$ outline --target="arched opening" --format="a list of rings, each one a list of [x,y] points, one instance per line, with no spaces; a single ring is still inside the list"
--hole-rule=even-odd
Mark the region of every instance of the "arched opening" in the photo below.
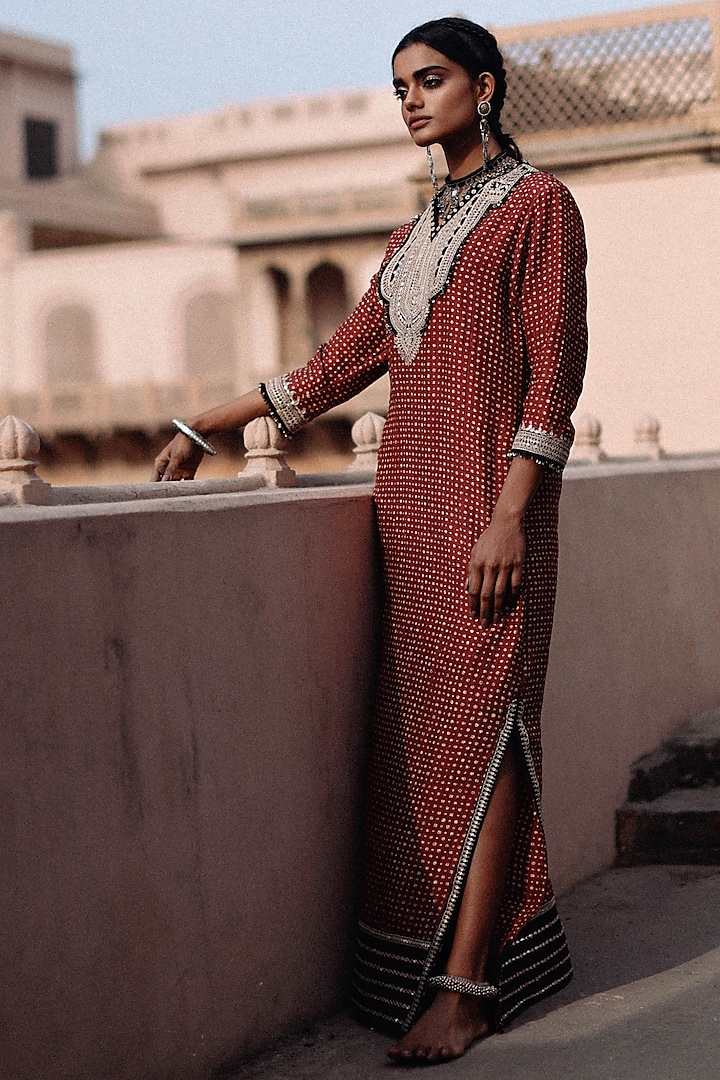
[[[236,352],[232,303],[230,297],[218,291],[208,291],[189,298],[185,310],[185,370],[190,377],[202,380],[231,377],[235,374]]]
[[[46,379],[50,385],[60,385],[70,383],[90,383],[97,379],[97,336],[94,316],[90,310],[80,304],[67,304],[54,309],[47,317],[44,330]]]
[[[310,272],[307,279],[306,294],[315,349],[329,339],[349,313],[348,295],[343,271],[338,267],[330,263],[322,263]]]

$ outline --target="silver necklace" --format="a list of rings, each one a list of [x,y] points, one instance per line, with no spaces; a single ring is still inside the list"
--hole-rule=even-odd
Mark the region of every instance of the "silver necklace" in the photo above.
[[[508,159],[508,155],[503,152],[496,157],[489,163],[488,167],[482,166],[466,176],[453,181],[448,176],[443,187],[435,196],[436,218],[436,227],[440,227],[467,201],[475,196],[484,184],[498,171],[500,166]]]

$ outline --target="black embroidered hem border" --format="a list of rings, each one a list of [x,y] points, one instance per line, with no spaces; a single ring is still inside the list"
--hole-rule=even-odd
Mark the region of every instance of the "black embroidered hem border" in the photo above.
[[[441,951],[455,911],[460,902],[466,874],[504,756],[513,734],[517,732],[526,761],[536,807],[541,823],[540,785],[532,756],[529,736],[523,720],[524,703],[518,697],[508,705],[504,724],[477,800],[446,906],[431,943],[381,933],[360,923],[353,1003],[370,1024],[407,1031],[426,1007],[428,991],[427,980],[438,973]],[[497,983],[501,989],[497,1012],[498,1026],[525,1007],[533,1001],[554,991],[534,985],[545,978],[545,926],[552,926],[550,956],[552,972],[570,956],[554,901],[548,901],[519,934],[519,948],[502,950]],[[568,974],[560,970],[558,989],[568,981]],[[506,973],[503,966],[506,955],[514,966]],[[504,1000],[508,988],[514,996],[509,1006]]]
[[[288,438],[291,437],[291,433],[287,428],[280,417],[268,392],[265,383],[260,383],[258,389],[265,402],[268,407],[270,416],[273,421],[282,435]]]
[[[355,970],[351,1001],[361,1020],[368,1025],[396,1034],[402,1030],[416,994],[430,947],[430,942],[416,942],[383,934],[361,924],[358,935]]]
[[[564,932],[554,900],[529,921],[518,936],[504,948],[500,961],[500,1021],[504,1026],[532,1004],[558,991],[570,982],[573,974],[572,964]]]
[[[362,925],[358,936],[355,974],[351,1000],[360,1020],[366,1024],[394,1035],[406,1030],[431,944],[390,937]],[[519,935],[505,947],[500,959],[498,1016],[500,1025],[505,1026],[531,1005],[561,989],[570,982],[573,972],[568,946],[555,903],[552,899],[539,913],[529,920]]]

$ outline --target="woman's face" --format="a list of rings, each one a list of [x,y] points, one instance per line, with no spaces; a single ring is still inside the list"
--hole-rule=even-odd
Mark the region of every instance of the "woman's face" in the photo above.
[[[417,43],[409,46],[396,55],[393,68],[395,93],[402,103],[402,116],[415,143],[423,147],[435,143],[445,144],[470,139],[479,141],[477,105],[480,100],[489,99],[494,89],[494,81],[491,75],[484,74],[473,80],[465,69],[436,50],[424,44]]]

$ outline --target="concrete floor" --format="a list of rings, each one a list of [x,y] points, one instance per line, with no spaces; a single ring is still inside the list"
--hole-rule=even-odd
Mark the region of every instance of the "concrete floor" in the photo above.
[[[655,866],[611,870],[578,886],[559,903],[575,962],[575,978],[568,988],[526,1013],[504,1034],[477,1044],[459,1061],[432,1067],[433,1080],[489,1077],[516,1080],[716,1080],[720,1072],[720,867],[690,866]],[[224,1080],[369,1080],[398,1073],[383,1060],[388,1038],[360,1027],[345,1015],[317,1025],[298,1037],[279,1044]]]

